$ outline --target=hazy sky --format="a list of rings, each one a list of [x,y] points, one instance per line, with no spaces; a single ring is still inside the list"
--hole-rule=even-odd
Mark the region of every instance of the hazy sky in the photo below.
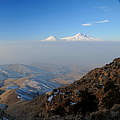
[[[50,35],[54,35],[60,37],[72,35],[79,32],[88,34],[107,41],[109,40],[116,41],[120,40],[120,5],[119,0],[0,0],[0,42],[6,41],[7,42],[11,40],[38,40],[43,39],[46,37]]]

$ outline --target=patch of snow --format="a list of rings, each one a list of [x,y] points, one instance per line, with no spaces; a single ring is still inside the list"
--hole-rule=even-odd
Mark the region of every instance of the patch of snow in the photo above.
[[[77,103],[71,102],[70,103],[71,105],[75,105]]]
[[[21,97],[19,96],[16,97],[19,99],[21,99]]]
[[[61,95],[65,95],[65,93],[64,92],[60,92]]]
[[[53,98],[53,96],[51,96],[48,98],[48,102],[52,102],[51,101]]]

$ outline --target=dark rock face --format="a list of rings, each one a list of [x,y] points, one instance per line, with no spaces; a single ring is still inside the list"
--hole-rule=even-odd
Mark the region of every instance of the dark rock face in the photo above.
[[[37,120],[39,119],[44,120],[42,119],[51,120],[120,120],[120,58],[118,58],[109,64],[106,64],[105,66],[101,68],[97,68],[91,71],[79,80],[70,85],[61,88],[55,89],[50,93],[43,96],[41,96],[35,99],[29,103],[25,107],[28,111],[32,110],[29,109],[34,109],[35,106],[40,106],[34,110],[38,111],[36,112],[31,112],[32,116],[30,118],[30,112],[28,116],[28,114],[26,114],[26,120],[29,117],[29,120]],[[31,105],[32,107],[29,106]]]
[[[109,109],[113,107],[114,104],[119,104],[120,102],[120,90],[118,86],[113,83],[115,82],[112,81],[110,81],[105,84],[104,92],[104,96],[102,100],[102,104],[103,104],[105,108]]]
[[[98,111],[96,112],[91,114],[90,116],[90,120],[120,120],[120,104],[116,104],[109,110]]]

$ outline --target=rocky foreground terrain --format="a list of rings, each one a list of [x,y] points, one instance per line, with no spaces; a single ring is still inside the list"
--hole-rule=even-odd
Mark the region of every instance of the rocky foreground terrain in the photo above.
[[[106,64],[105,66],[101,68],[97,68],[91,71],[84,76],[79,80],[65,87],[62,87],[55,89],[51,92],[49,92],[40,96],[36,98],[31,101],[25,101],[14,103],[8,106],[8,108],[5,112],[13,117],[17,120],[120,120],[120,58],[118,58],[113,60],[110,64]]]

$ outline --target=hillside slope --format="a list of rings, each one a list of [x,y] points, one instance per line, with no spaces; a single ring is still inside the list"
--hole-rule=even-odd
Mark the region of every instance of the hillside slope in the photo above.
[[[118,58],[109,64],[106,64],[105,66],[101,68],[97,68],[91,71],[81,78],[81,79],[66,87],[60,87],[62,88],[55,89],[50,93],[40,96],[31,101],[13,104],[13,106],[8,108],[7,112],[12,115],[16,116],[17,120],[44,120],[42,119],[51,120],[120,120],[120,58]]]

